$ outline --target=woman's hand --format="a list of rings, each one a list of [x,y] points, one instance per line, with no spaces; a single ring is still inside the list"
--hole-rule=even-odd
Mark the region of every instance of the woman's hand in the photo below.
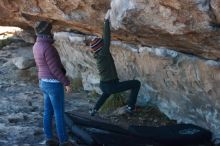
[[[70,85],[66,86],[65,85],[65,90],[68,94],[69,93],[71,92],[71,88]]]

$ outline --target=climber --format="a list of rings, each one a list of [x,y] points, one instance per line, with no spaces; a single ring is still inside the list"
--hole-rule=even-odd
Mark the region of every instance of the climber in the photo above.
[[[64,86],[67,92],[71,92],[70,82],[66,76],[65,77],[66,72],[62,64],[58,53],[55,47],[53,47],[53,38],[51,32],[52,28],[52,24],[46,21],[41,21],[36,24],[35,30],[37,35],[37,39],[33,47],[33,52],[38,71],[39,85],[43,93],[44,97],[44,112],[43,121],[44,131],[46,138],[46,146],[75,146],[68,140],[68,136],[65,128],[64,117]],[[54,114],[55,116],[55,120],[56,126],[59,142],[53,137],[52,128],[52,119]]]
[[[131,90],[130,96],[128,100],[128,104],[126,108],[125,112],[129,113],[133,113],[134,111],[138,93],[141,85],[140,81],[136,80],[130,80],[119,82],[119,81],[116,69],[113,58],[110,51],[111,36],[110,23],[110,13],[111,9],[109,9],[106,14],[105,16],[104,25],[104,32],[103,30],[104,38],[96,37],[90,41],[90,45],[91,51],[92,51],[97,64],[97,68],[99,72],[100,78],[100,87],[103,93],[96,103],[93,109],[90,110],[90,116],[94,116],[107,99],[110,95],[116,93],[128,90]]]

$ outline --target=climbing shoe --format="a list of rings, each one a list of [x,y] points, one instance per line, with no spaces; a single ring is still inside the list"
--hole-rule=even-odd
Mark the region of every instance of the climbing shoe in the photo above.
[[[129,107],[131,106],[126,106],[125,112],[128,114],[133,114],[135,112],[135,108]]]
[[[89,112],[89,113],[91,116],[95,116],[95,115],[97,112],[97,110],[95,109],[91,109]]]

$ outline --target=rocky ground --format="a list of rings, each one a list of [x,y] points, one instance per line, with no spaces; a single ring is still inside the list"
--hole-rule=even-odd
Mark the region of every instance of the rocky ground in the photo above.
[[[32,45],[27,44],[20,40],[15,40],[9,45],[0,48],[0,146],[39,146],[44,145],[44,138],[42,126],[43,104],[43,99],[42,94],[38,87],[38,82],[36,74],[36,68],[30,63],[33,58],[32,51]],[[166,125],[175,123],[175,121],[169,120],[166,116],[159,112],[157,108],[152,105],[145,107],[138,110],[140,111],[131,116],[125,114],[121,114],[121,107],[110,114],[103,112],[96,115],[104,119],[107,119],[113,123],[118,124],[123,124],[148,125],[155,126]],[[89,108],[91,108],[95,100],[94,96],[98,96],[81,90],[74,90],[73,93],[67,94],[65,100],[66,107],[66,111],[78,111],[88,113]],[[19,58],[21,57],[26,58],[27,62],[22,64],[18,61],[23,60]]]

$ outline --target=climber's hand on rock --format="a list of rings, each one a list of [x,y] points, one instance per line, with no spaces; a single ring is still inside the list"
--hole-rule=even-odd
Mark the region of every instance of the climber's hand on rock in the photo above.
[[[109,20],[110,19],[110,15],[111,9],[108,9],[108,10],[105,16],[105,20]]]

